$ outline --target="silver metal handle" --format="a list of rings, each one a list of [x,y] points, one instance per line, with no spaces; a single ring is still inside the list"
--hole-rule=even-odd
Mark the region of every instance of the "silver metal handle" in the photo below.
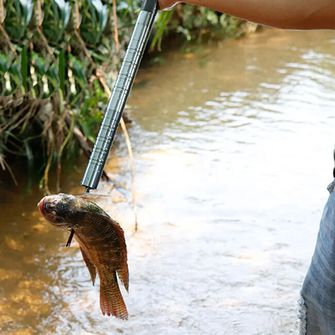
[[[103,120],[81,184],[86,187],[88,191],[91,189],[96,189],[100,180],[112,144],[129,94],[132,85],[141,61],[145,49],[148,41],[153,24],[157,11],[157,0],[147,0],[143,5],[139,15],[131,38],[118,76],[115,82],[107,108],[105,112]]]

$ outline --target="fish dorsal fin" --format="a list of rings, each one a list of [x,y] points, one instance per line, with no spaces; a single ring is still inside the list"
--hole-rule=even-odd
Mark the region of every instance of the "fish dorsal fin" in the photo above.
[[[83,258],[88,269],[91,277],[92,282],[93,286],[95,284],[96,274],[96,268],[92,261],[90,260],[89,253],[85,251],[85,248],[80,245],[80,248]]]

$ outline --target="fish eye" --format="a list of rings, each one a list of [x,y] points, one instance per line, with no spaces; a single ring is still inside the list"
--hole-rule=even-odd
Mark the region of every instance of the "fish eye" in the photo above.
[[[50,202],[46,202],[44,205],[46,210],[50,210],[54,209],[54,204]]]

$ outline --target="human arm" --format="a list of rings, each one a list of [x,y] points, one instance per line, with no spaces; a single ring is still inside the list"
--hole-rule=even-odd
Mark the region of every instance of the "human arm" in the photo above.
[[[258,23],[285,29],[335,29],[335,0],[187,0],[183,1],[169,0],[159,0],[159,5],[162,9],[170,7],[177,3],[182,2],[193,5],[202,6],[221,12],[249,20]]]

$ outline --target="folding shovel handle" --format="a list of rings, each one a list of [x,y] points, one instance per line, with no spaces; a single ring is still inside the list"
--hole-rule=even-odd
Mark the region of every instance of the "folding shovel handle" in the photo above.
[[[111,146],[114,140],[119,123],[132,85],[138,69],[149,38],[158,8],[157,0],[144,0],[141,10],[138,17],[124,58],[117,78],[114,85],[97,138],[92,152],[83,178],[81,184],[86,187],[87,191],[91,189],[96,189],[100,180]]]

